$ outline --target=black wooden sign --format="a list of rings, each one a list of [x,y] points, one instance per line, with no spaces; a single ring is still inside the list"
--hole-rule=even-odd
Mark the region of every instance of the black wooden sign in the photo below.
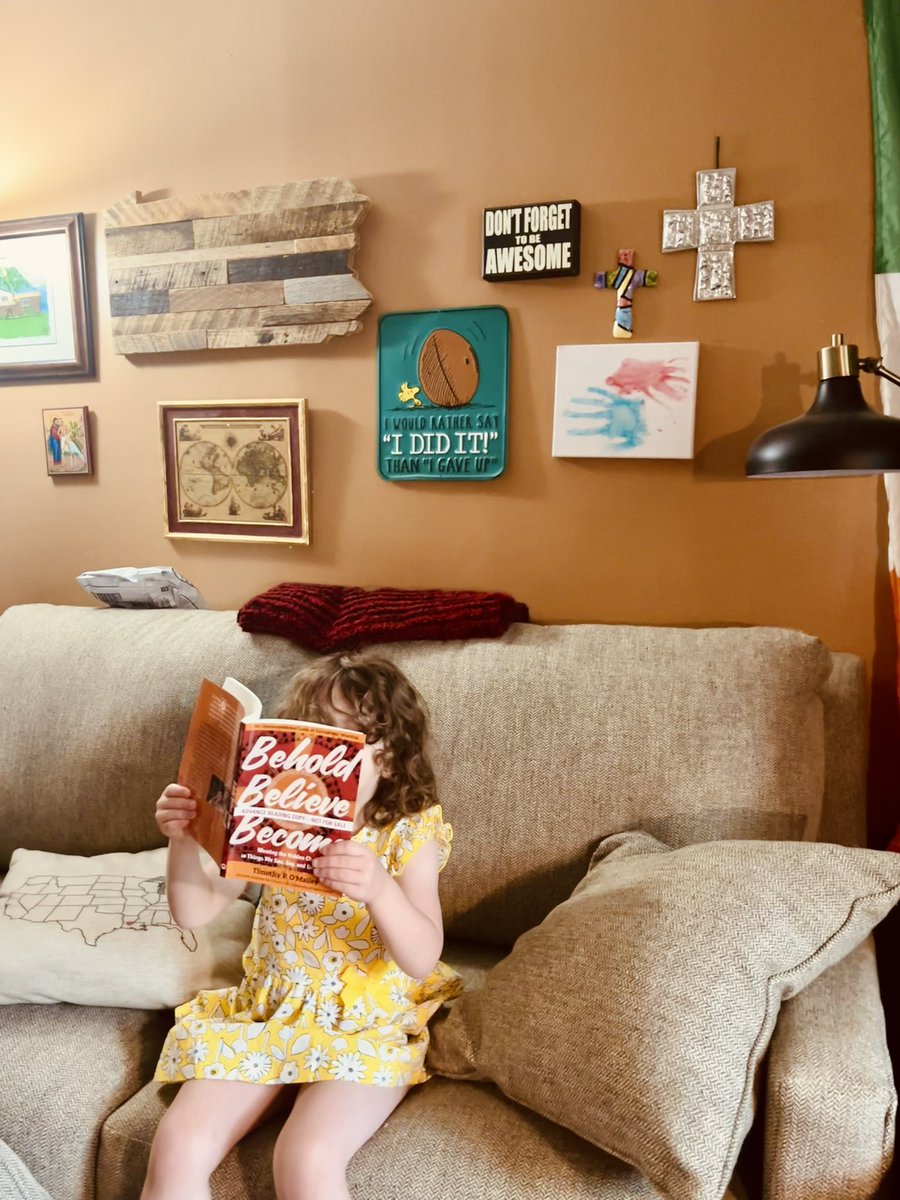
[[[520,280],[578,275],[580,270],[580,203],[574,199],[485,209],[483,215],[483,278],[488,281]]]

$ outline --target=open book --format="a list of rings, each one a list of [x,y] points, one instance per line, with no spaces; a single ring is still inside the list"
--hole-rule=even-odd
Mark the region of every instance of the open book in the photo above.
[[[191,789],[197,803],[197,813],[187,830],[218,864],[221,875],[293,890],[333,891],[318,882],[310,866],[325,844],[350,837],[353,827],[365,738],[364,733],[310,722],[282,719],[262,720],[260,698],[238,681],[228,677],[222,687],[204,678],[194,709],[178,773],[178,783]]]

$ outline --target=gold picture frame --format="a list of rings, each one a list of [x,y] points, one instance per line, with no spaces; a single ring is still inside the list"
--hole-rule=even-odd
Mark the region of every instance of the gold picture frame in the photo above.
[[[163,463],[166,533],[167,537],[226,541],[310,544],[306,411],[305,398],[248,401],[224,400],[158,404]]]

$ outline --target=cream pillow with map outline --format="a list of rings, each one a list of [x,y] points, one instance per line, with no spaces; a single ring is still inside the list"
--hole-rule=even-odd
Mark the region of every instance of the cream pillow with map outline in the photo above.
[[[250,937],[255,906],[243,898],[235,901],[210,923],[196,930],[181,930],[172,920],[165,897],[166,849],[82,857],[23,849],[14,850],[8,874],[0,886],[0,1003],[66,1003],[145,1009],[171,1009],[193,997],[200,989],[235,986],[242,977],[241,957]]]

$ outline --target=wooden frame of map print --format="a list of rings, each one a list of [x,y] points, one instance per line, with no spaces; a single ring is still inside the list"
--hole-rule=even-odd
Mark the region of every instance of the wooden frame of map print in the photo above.
[[[309,496],[307,462],[306,402],[303,398],[257,401],[206,401],[190,403],[158,403],[163,456],[166,527],[168,537],[249,542],[309,543]]]

